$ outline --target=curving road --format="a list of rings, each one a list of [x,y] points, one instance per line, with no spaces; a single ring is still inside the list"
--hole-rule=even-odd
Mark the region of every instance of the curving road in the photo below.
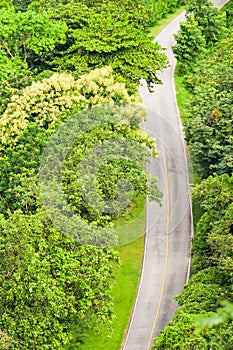
[[[153,340],[171,319],[177,306],[172,297],[179,294],[189,278],[190,262],[190,243],[193,232],[191,204],[189,194],[189,181],[184,140],[177,106],[173,76],[176,62],[171,48],[174,44],[173,34],[179,31],[179,22],[185,19],[186,14],[182,13],[162,31],[156,39],[166,50],[171,65],[159,75],[164,85],[156,85],[154,94],[149,92],[145,83],[140,85],[140,94],[147,110],[148,117],[144,127],[157,141],[159,152],[159,159],[153,159],[148,167],[148,172],[159,177],[159,185],[164,194],[162,206],[147,203],[147,218],[143,267],[137,296],[127,333],[121,350],[149,350],[153,344]],[[219,7],[228,1],[218,0],[213,2]]]

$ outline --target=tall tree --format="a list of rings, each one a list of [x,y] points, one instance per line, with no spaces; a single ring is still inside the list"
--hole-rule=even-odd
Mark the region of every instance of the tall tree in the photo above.
[[[225,12],[219,12],[217,8],[213,6],[212,2],[208,0],[188,0],[186,7],[186,19],[193,16],[195,20],[198,24],[198,26],[202,33],[205,39],[207,45],[212,44],[218,41],[226,32],[226,16]]]
[[[180,26],[180,30],[176,36],[175,34],[176,44],[173,48],[173,51],[178,61],[178,72],[181,74],[191,69],[191,63],[195,63],[199,57],[201,53],[203,53],[205,49],[205,39],[198,25],[198,21],[195,21],[194,17],[190,17],[186,22],[181,22]]]
[[[31,70],[38,68],[40,58],[46,51],[50,51],[54,49],[56,43],[62,43],[65,39],[66,25],[59,21],[55,22],[50,20],[48,14],[43,11],[39,14],[33,11],[21,12],[16,12],[13,7],[0,9],[0,21],[1,25],[0,36],[0,80],[6,79],[9,75],[12,76]]]
[[[82,335],[92,318],[98,318],[99,321],[106,322],[112,313],[109,293],[109,289],[112,273],[112,263],[116,258],[113,252],[92,247],[84,247],[78,246],[70,238],[63,236],[55,229],[44,213],[31,216],[25,216],[18,210],[7,219],[0,215],[0,253],[1,267],[0,276],[1,280],[0,293],[1,300],[0,319],[0,330],[4,332],[12,350],[21,349],[62,349],[64,345],[68,344],[72,336],[73,329],[75,325],[76,339],[82,340]]]
[[[54,9],[52,17],[55,21],[59,20],[63,20],[66,24],[68,28],[66,44],[58,46],[55,51],[48,57],[45,63],[51,69],[68,70],[77,75],[81,72],[88,71],[96,67],[100,67],[107,64],[112,66],[115,74],[120,80],[124,79],[127,87],[131,92],[135,91],[140,79],[145,78],[149,85],[158,82],[157,71],[163,68],[166,63],[166,57],[160,50],[159,44],[153,44],[149,36],[148,15],[148,9],[139,2],[136,3],[131,1],[117,2],[108,1],[102,3],[100,7],[89,7],[79,2],[70,2],[67,4],[61,4]]]

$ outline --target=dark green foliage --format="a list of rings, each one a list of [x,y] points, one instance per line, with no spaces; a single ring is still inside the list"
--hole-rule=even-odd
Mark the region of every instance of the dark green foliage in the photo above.
[[[0,19],[4,17],[3,38],[0,48],[0,80],[5,80],[9,74],[13,76],[24,73],[29,69],[35,74],[44,70],[63,71],[70,71],[77,77],[98,67],[109,65],[113,67],[115,75],[120,80],[125,82],[131,93],[134,93],[141,78],[146,79],[149,86],[159,81],[157,77],[157,71],[163,68],[166,63],[166,57],[160,50],[159,44],[153,44],[149,35],[149,11],[142,1],[125,0],[116,2],[109,0],[93,4],[83,1],[48,1],[33,1],[25,12],[16,12],[13,7],[0,9]],[[40,37],[35,36],[40,31]]]
[[[233,160],[232,156],[233,142],[231,135],[233,126],[233,119],[232,108],[233,94],[231,86],[231,76],[233,71],[230,67],[220,71],[219,67],[216,67],[216,71],[213,72],[212,81],[197,86],[194,90],[194,96],[189,110],[190,118],[185,127],[186,131],[186,139],[190,146],[194,164],[196,171],[204,177],[208,176],[214,172],[221,174],[226,173],[231,174],[233,170]],[[218,81],[214,82],[215,77]]]
[[[40,162],[40,157],[42,150],[51,134],[51,131],[41,129],[37,124],[32,122],[21,136],[18,143],[15,147],[8,147],[2,156],[0,167],[1,176],[0,179],[0,213],[7,213],[7,209],[13,211],[20,209],[24,212],[34,213],[39,204],[37,178],[36,174],[38,170]]]
[[[0,97],[1,101],[0,108],[0,115],[4,112],[7,107],[7,106],[11,99],[12,95],[13,95],[20,90],[27,86],[31,84],[34,78],[32,74],[28,70],[27,74],[9,75],[7,78],[2,81],[0,81]]]
[[[233,142],[232,135],[233,121],[232,104],[233,100],[232,81],[232,77],[233,69],[229,67],[231,60],[230,44],[232,39],[232,33],[228,41],[224,40],[220,42],[220,48],[210,53],[209,59],[201,62],[200,67],[195,68],[194,72],[189,78],[189,83],[193,90],[193,97],[189,109],[189,117],[185,126],[186,136],[187,141],[190,146],[195,169],[201,176],[206,177],[215,172],[219,174],[227,173],[231,174],[233,170],[233,158],[232,154]]]
[[[232,238],[233,210],[232,204],[233,190],[233,177],[226,174],[219,176],[210,176],[194,188],[194,200],[200,204],[203,213],[197,225],[195,237],[193,243],[193,253],[194,257],[193,262],[193,267],[196,271],[203,268],[207,265],[218,266],[227,274],[230,273],[231,266],[233,262],[232,247],[233,242]]]
[[[232,1],[229,1],[224,7],[225,13],[226,11],[227,26],[228,28],[233,26],[233,5]]]

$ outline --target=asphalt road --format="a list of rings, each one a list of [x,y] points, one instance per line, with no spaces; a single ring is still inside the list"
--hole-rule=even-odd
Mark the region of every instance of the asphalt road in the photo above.
[[[162,205],[147,203],[147,217],[144,259],[140,282],[134,308],[126,337],[122,349],[127,350],[149,350],[153,344],[153,340],[171,319],[178,304],[172,298],[181,292],[189,277],[190,261],[190,245],[192,234],[192,216],[189,192],[189,181],[184,140],[176,100],[173,75],[175,66],[175,60],[171,48],[174,43],[173,34],[179,30],[179,24],[186,16],[182,13],[160,33],[156,39],[166,50],[171,65],[159,75],[164,85],[156,85],[154,94],[149,92],[144,81],[140,87],[140,94],[147,110],[148,117],[144,127],[157,141],[159,152],[159,159],[153,159],[148,167],[148,172],[159,177],[159,185],[164,194]],[[221,6],[228,1],[214,1],[215,5]]]

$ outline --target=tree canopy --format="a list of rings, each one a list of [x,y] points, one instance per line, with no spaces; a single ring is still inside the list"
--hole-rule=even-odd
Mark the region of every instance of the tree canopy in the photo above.
[[[84,73],[88,73],[93,69],[108,65],[112,66],[114,74],[120,81],[124,81],[130,93],[134,93],[140,79],[144,78],[151,85],[159,80],[157,76],[157,71],[163,68],[167,61],[158,44],[153,44],[149,35],[149,11],[142,1],[132,2],[131,0],[119,1],[101,1],[96,3],[71,0],[73,1],[55,1],[43,2],[33,1],[27,8],[22,2],[16,2],[16,7],[3,7],[0,11],[0,19],[2,15],[2,35],[0,57],[0,80],[4,80],[10,75],[17,75],[30,69],[34,75],[46,70],[71,72],[77,78]]]

